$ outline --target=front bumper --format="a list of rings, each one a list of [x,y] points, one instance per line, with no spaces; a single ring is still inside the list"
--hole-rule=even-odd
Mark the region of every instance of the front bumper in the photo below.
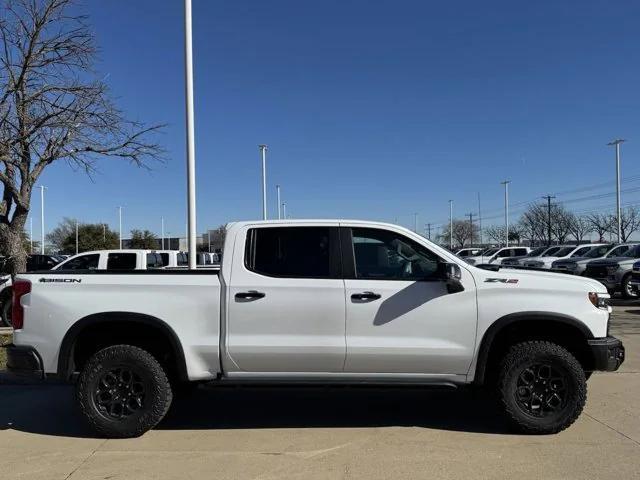
[[[7,369],[10,374],[21,377],[39,378],[43,379],[45,375],[41,357],[33,347],[9,344],[4,346],[7,356]]]
[[[593,370],[604,371],[616,371],[624,361],[625,357],[625,349],[622,343],[622,341],[614,337],[609,336],[609,337],[590,339],[587,342],[591,350],[594,361],[594,366]]]

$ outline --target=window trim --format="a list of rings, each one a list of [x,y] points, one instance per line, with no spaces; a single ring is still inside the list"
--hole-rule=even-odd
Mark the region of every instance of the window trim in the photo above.
[[[73,269],[70,270],[90,270],[99,269],[100,259],[100,253],[87,253],[85,254],[81,254],[65,261],[65,264],[61,265],[59,269],[63,271],[69,269],[66,265],[85,257],[98,257],[98,261],[95,268],[91,268]]]
[[[339,235],[339,227],[330,225],[297,225],[293,226],[254,226],[250,227],[246,234],[244,250],[244,260],[243,264],[245,269],[254,274],[269,278],[296,279],[304,280],[308,279],[323,280],[343,280],[343,275],[342,248]],[[292,229],[294,228],[327,228],[329,231],[329,276],[310,276],[276,275],[258,271],[251,266],[255,264],[256,246],[256,236],[255,232],[260,229]]]
[[[340,227],[340,235],[343,264],[344,280],[379,281],[414,282],[447,282],[444,278],[435,276],[431,278],[415,279],[389,278],[360,278],[356,276],[355,261],[355,254],[353,240],[353,228],[362,229],[373,230],[391,233],[403,238],[406,238],[412,242],[431,252],[438,260],[438,268],[440,269],[442,265],[448,262],[432,250],[401,233],[382,228],[368,227],[352,227]]]
[[[125,271],[134,270],[138,269],[138,261],[137,254],[132,252],[109,252],[106,257],[106,270],[111,271]],[[134,264],[133,268],[110,268],[109,263],[112,255],[116,256],[117,255],[121,255],[130,257],[134,257]]]

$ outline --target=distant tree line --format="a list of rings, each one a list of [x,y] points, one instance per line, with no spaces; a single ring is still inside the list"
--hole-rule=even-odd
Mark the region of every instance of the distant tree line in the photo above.
[[[592,213],[581,215],[569,211],[562,205],[552,205],[550,213],[546,204],[532,204],[522,214],[516,223],[509,225],[509,244],[517,244],[544,245],[550,241],[554,243],[564,243],[571,240],[581,242],[593,235],[600,241],[604,241],[608,233],[617,241],[617,219],[614,214],[600,213]],[[466,220],[455,219],[453,223],[453,241],[454,247],[461,247],[480,243],[480,232],[485,243],[493,243],[500,244],[505,242],[505,225],[492,225],[480,231],[477,224]],[[621,219],[621,240],[626,243],[640,227],[640,211],[635,207],[628,207],[622,210]],[[437,239],[441,244],[448,245],[450,240],[450,226],[446,223]]]

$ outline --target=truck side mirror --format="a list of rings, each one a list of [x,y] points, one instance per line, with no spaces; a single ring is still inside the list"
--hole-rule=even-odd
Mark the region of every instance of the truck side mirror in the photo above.
[[[461,282],[462,275],[461,271],[460,266],[455,263],[447,262],[441,264],[441,270],[443,279],[447,286],[447,291],[450,293],[456,293],[464,291],[464,287]]]

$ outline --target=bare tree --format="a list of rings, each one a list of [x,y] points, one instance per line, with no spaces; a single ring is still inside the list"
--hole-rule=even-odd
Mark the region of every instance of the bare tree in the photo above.
[[[567,210],[563,205],[554,205],[551,210],[551,226],[552,238],[554,238],[560,243],[564,243],[567,239],[571,231],[571,225],[573,214]]]
[[[92,69],[96,48],[85,16],[72,14],[73,0],[0,0],[2,10],[0,22],[0,179],[3,189],[0,199],[0,254],[9,257],[9,271],[16,272],[25,269],[26,253],[21,240],[28,213],[33,187],[45,169],[55,163],[62,162],[91,174],[95,169],[95,162],[102,157],[115,157],[127,160],[142,167],[147,160],[161,157],[162,149],[149,137],[162,126],[158,125],[148,126],[139,122],[127,120],[111,100],[107,86]]]
[[[577,242],[581,242],[584,237],[593,230],[592,226],[587,217],[571,214],[570,214],[568,218],[569,222],[569,230],[572,236],[575,238]]]
[[[591,231],[595,232],[598,236],[598,240],[602,242],[606,233],[610,231],[611,225],[611,216],[605,214],[595,213],[591,213],[586,216],[586,219],[589,223],[591,227]]]
[[[628,207],[621,210],[621,241],[624,242],[628,241],[632,234],[640,228],[640,213],[636,207]],[[615,215],[609,215],[609,230],[612,234],[617,235],[617,219]]]
[[[496,225],[492,225],[484,229],[484,235],[493,242],[500,244],[504,243],[505,239],[505,230],[504,226]]]
[[[479,230],[478,225],[474,223],[473,225],[467,220],[461,220],[453,219],[453,239],[455,244],[459,247],[464,247],[469,242],[473,240],[479,240]],[[450,227],[448,224],[443,228],[439,238],[440,242],[444,244],[449,244]]]

